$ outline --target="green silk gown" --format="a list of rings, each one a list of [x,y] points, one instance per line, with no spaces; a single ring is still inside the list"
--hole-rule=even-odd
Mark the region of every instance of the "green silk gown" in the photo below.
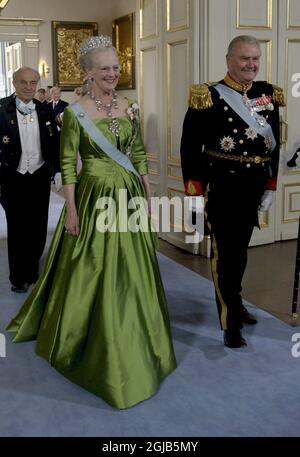
[[[65,208],[63,210],[48,253],[42,275],[17,315],[8,326],[7,331],[17,332],[12,341],[21,342],[36,339],[36,352],[68,379],[100,397],[116,408],[128,408],[148,398],[156,392],[164,378],[177,367],[172,343],[167,305],[155,251],[155,234],[150,231],[133,231],[99,232],[96,222],[100,213],[97,204],[98,197],[112,197],[116,203],[116,214],[121,209],[129,214],[133,211],[119,202],[119,189],[125,191],[128,199],[145,195],[143,186],[138,177],[109,158],[93,141],[79,123],[71,109],[67,108],[64,113],[61,135],[61,169],[64,184],[76,183],[76,203],[81,231],[78,237],[64,232]],[[108,128],[110,118],[92,120],[110,142],[124,152],[131,148],[131,162],[141,175],[147,174],[147,162],[137,119],[133,120],[128,116],[117,118],[120,127],[119,140]],[[79,177],[76,171],[77,153],[78,149],[82,160],[82,169]]]

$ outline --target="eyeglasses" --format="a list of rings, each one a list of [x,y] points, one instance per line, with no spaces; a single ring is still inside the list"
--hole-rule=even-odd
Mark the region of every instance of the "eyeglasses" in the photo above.
[[[111,70],[115,73],[119,73],[121,69],[121,65],[114,65],[116,66],[108,67],[110,66],[95,67],[93,68],[99,69],[101,72],[106,74],[110,72]]]

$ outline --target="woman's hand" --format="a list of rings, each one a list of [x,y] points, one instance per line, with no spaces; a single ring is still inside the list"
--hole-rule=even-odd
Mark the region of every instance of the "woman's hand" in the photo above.
[[[76,209],[67,209],[65,221],[65,232],[69,234],[74,236],[78,236],[80,232],[79,221],[79,220]]]
[[[75,184],[65,184],[63,187],[66,200],[66,212],[65,225],[66,233],[76,236],[78,236],[80,232],[79,221],[75,200]]]

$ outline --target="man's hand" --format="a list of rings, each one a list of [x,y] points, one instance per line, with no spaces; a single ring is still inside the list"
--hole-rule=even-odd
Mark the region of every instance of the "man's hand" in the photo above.
[[[56,189],[57,193],[58,192],[63,188],[62,181],[61,173],[59,172],[57,173],[56,173],[54,177],[54,181]]]
[[[274,198],[274,191],[268,190],[266,190],[263,195],[261,199],[260,207],[260,211],[262,212],[267,211],[271,208]]]

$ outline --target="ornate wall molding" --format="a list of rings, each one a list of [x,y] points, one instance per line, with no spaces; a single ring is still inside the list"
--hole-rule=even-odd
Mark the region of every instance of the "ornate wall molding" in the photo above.
[[[21,18],[14,18],[0,17],[0,26],[39,26],[45,21],[41,19]]]

